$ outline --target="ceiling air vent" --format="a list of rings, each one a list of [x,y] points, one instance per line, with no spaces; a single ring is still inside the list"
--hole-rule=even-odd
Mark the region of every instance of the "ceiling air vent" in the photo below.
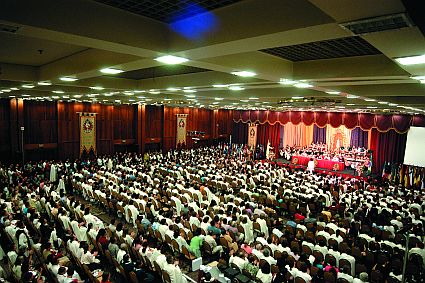
[[[0,32],[12,33],[14,34],[18,31],[20,27],[16,26],[3,23],[0,23]]]
[[[353,21],[351,22],[341,23],[340,26],[352,32],[357,35],[396,29],[413,26],[412,22],[406,13],[397,13],[399,14],[394,14],[364,19]]]

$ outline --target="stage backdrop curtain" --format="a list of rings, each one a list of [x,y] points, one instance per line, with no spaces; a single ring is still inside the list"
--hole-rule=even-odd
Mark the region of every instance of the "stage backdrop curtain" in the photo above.
[[[351,130],[351,137],[350,146],[357,147],[361,147],[368,148],[368,143],[369,131],[365,131],[360,128],[361,127],[357,127]]]
[[[233,123],[232,139],[232,143],[239,144],[247,144],[248,140],[248,123],[244,123],[240,122],[238,123]]]
[[[328,124],[334,127],[338,127],[344,125],[350,129],[357,127],[367,130],[374,128],[384,132],[393,129],[400,133],[406,133],[411,125],[421,126],[425,126],[425,116],[421,115],[412,116],[404,115],[378,115],[367,113],[352,113],[330,112],[312,112],[288,111],[282,112],[250,110],[233,110],[233,116],[234,122],[255,123],[266,124],[264,123],[272,124],[279,123],[283,125],[289,122],[296,124],[302,123],[308,125],[314,123],[320,127],[324,127]]]
[[[257,127],[257,145],[262,144],[266,150],[266,148],[269,140],[271,145],[274,149],[275,154],[279,153],[278,152],[280,139],[280,125],[278,124],[273,125],[265,124],[259,124]]]
[[[382,172],[383,166],[385,162],[396,163],[403,163],[404,157],[407,138],[407,133],[399,134],[394,130],[390,130],[386,132],[380,132],[376,129],[372,129],[371,132],[371,148],[370,148],[373,152],[373,170],[376,174]]]
[[[313,141],[313,125],[307,126],[305,124],[301,123],[295,125],[291,123],[288,123],[284,125],[284,146],[305,146],[310,145]]]
[[[326,130],[326,138],[328,149],[333,150],[335,150],[342,146],[346,148],[349,147],[351,138],[351,130],[346,128],[345,126],[340,126],[336,128],[327,125]]]
[[[279,143],[279,148],[282,148],[284,145],[284,126],[283,126],[279,124],[276,125],[279,125],[280,136]]]
[[[316,143],[322,143],[326,144],[326,126],[322,128],[319,127],[315,124],[314,123],[313,130],[313,142]]]

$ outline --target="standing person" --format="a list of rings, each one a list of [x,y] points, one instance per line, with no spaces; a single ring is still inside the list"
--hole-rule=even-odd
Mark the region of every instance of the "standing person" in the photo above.
[[[310,158],[310,162],[309,160],[307,168],[310,173],[311,174],[312,174],[315,168],[315,163],[313,159],[314,158]]]

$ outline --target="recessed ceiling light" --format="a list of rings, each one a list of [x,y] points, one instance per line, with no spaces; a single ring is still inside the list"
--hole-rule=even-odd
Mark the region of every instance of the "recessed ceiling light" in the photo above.
[[[2,92],[7,92],[5,93],[10,92],[12,91],[9,89],[3,89]]]
[[[130,99],[127,101],[131,102],[136,101],[134,99]]]
[[[229,90],[238,91],[243,90],[246,88],[239,86],[229,86],[228,88]]]
[[[425,75],[420,75],[422,76],[413,76],[409,77],[412,79],[419,80],[425,80]]]
[[[390,103],[387,105],[394,107],[394,106],[398,106],[399,105],[394,103]]]
[[[59,78],[61,81],[72,82],[77,81],[78,79],[74,77],[61,77]]]
[[[25,94],[21,95],[24,97],[29,97],[31,95]]]
[[[346,98],[351,99],[355,99],[359,97],[355,95],[354,95],[347,95]]]
[[[81,95],[74,95],[73,97],[77,98],[81,98],[83,96]]]
[[[65,92],[60,90],[59,90],[55,90],[51,92],[58,94],[62,94]]]
[[[123,70],[115,68],[104,68],[99,71],[105,74],[118,74],[124,72]]]
[[[34,85],[30,84],[25,84],[21,86],[24,88],[28,88],[29,89],[34,88]]]
[[[36,84],[43,86],[48,86],[52,84],[50,81],[41,81]]]
[[[305,97],[301,96],[296,96],[292,97],[292,99],[302,99]]]
[[[283,85],[292,85],[298,82],[293,80],[287,79],[280,79],[279,83]]]
[[[249,102],[249,100],[239,100],[242,102]]]
[[[341,93],[338,91],[326,91],[327,94],[335,95],[339,95]]]
[[[364,101],[371,102],[372,102],[376,101],[376,99],[366,98],[365,97]]]
[[[90,89],[97,90],[104,90],[104,88],[100,86],[93,86],[91,87],[90,88]]]
[[[10,94],[9,98],[15,98],[17,96],[11,95]]]
[[[257,97],[249,97],[250,100],[256,100],[260,98]]]
[[[300,88],[308,88],[313,87],[313,85],[306,83],[300,82],[302,83],[298,83],[294,84],[295,87]]]
[[[166,91],[180,91],[181,89],[182,88],[170,87],[166,89],[168,90]]]
[[[378,104],[388,104],[388,102],[382,101],[378,101]]]
[[[70,97],[68,96],[62,96],[62,98],[67,99]]]
[[[224,98],[217,97],[213,98],[218,101],[220,101],[224,99]]]
[[[120,100],[114,100],[115,102],[120,103],[122,101]]]
[[[355,104],[351,103],[349,103],[345,105],[349,106],[355,106]]]
[[[9,89],[15,91],[19,90],[19,88],[13,87]]]
[[[173,99],[168,98],[164,98],[165,101],[171,101]]]
[[[191,89],[184,89],[183,92],[188,93],[195,93],[198,91]]]
[[[152,89],[149,91],[149,93],[154,94],[160,94],[160,91]]]
[[[231,74],[242,77],[252,77],[256,76],[256,73],[251,71],[233,71],[235,72],[231,72]]]
[[[186,97],[191,98],[195,98],[197,96],[195,95],[186,95]]]
[[[425,62],[425,55],[419,55],[417,56],[412,56],[399,58],[395,58],[395,60],[399,63],[403,65],[411,65],[424,64]]]
[[[57,96],[52,96],[53,99],[59,99],[61,97]]]
[[[215,87],[213,88],[224,88],[229,86],[225,84],[215,84],[211,86]]]
[[[164,55],[166,56],[162,56],[154,59],[157,61],[166,64],[172,65],[179,64],[189,61],[188,59],[176,56],[170,55]]]
[[[143,93],[147,91],[144,90],[133,90],[134,93]]]
[[[130,96],[134,95],[134,93],[130,91],[124,91],[123,93],[128,96]]]
[[[211,104],[219,104],[221,102],[214,102]]]
[[[378,107],[374,106],[368,106],[365,108],[372,109],[376,109]]]

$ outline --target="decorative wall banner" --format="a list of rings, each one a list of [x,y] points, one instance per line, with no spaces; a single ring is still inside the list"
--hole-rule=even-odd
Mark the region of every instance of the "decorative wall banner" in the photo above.
[[[341,126],[336,128],[329,126],[326,128],[327,138],[326,136],[327,143],[329,150],[334,151],[338,150],[342,147],[347,148],[350,146],[351,136],[351,130],[346,128],[345,126]]]
[[[81,112],[77,114],[79,114],[80,124],[80,157],[85,150],[88,154],[92,149],[94,154],[96,154],[97,150],[96,149],[96,113],[81,113]]]
[[[250,123],[248,129],[248,145],[250,148],[254,148],[256,147],[257,137],[257,125],[252,123]]]
[[[177,118],[177,128],[176,141],[176,145],[179,146],[186,145],[186,136],[187,122],[187,118],[188,114],[176,114]]]

